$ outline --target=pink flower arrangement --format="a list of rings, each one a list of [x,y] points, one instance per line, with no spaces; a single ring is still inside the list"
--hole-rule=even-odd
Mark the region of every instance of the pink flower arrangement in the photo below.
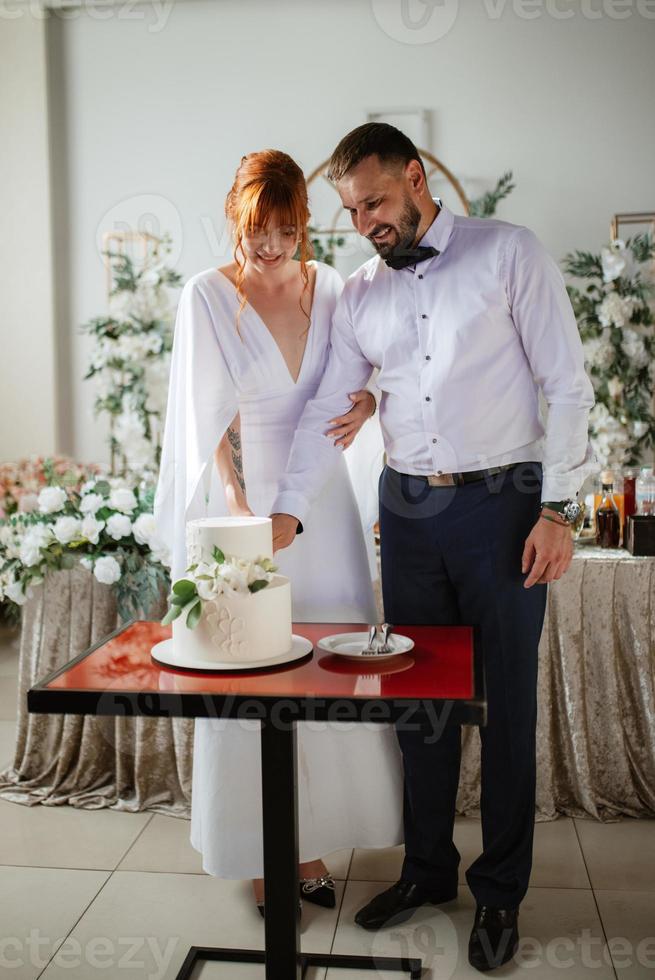
[[[102,474],[102,467],[97,464],[80,464],[65,455],[36,456],[11,462],[0,463],[0,519],[8,517],[15,513],[30,513],[36,509],[38,494],[43,487],[49,485],[53,482],[77,490],[90,478]]]

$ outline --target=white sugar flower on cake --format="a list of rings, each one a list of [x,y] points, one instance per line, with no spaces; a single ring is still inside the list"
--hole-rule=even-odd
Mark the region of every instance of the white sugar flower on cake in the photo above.
[[[194,629],[200,621],[204,603],[214,602],[219,596],[234,598],[255,594],[269,585],[277,568],[270,558],[261,557],[251,560],[225,555],[216,545],[212,551],[213,562],[198,560],[187,568],[187,575],[174,583],[169,598],[169,608],[161,624],[167,626],[180,616],[184,615],[187,627]]]

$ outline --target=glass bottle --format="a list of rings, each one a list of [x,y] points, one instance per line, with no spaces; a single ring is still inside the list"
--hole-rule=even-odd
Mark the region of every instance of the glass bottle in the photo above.
[[[622,545],[627,548],[627,543],[628,517],[636,513],[636,484],[637,470],[631,467],[625,469],[623,473],[624,493],[624,518],[622,528]]]
[[[636,481],[636,505],[637,513],[643,515],[650,515],[655,514],[655,478],[652,467],[642,467],[639,476]]]
[[[596,543],[603,548],[618,548],[620,543],[621,525],[619,510],[614,498],[613,475],[611,471],[604,471],[601,476],[602,488],[602,498],[596,513]]]

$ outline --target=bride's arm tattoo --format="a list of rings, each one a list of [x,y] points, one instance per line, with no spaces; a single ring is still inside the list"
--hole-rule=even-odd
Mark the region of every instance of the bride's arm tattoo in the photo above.
[[[243,473],[243,464],[241,439],[239,431],[228,426],[227,433],[232,452],[232,458],[235,474],[240,487],[244,494],[246,493],[246,488]]]

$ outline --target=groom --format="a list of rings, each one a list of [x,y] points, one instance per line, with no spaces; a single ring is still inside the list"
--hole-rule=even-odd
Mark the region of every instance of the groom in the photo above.
[[[349,277],[333,318],[330,360],[318,391],[303,413],[273,512],[275,549],[290,546],[340,452],[333,440],[348,433],[348,393],[362,387],[377,366],[387,464],[380,479],[381,557],[385,619],[395,624],[480,624],[489,720],[481,732],[483,852],[467,870],[467,882],[478,904],[469,945],[469,963],[485,971],[510,959],[518,944],[518,909],[528,886],[531,868],[535,798],[535,745],[537,650],[544,617],[547,584],[564,575],[573,557],[570,524],[580,512],[575,498],[588,469],[587,419],[593,399],[576,324],[559,269],[530,230],[501,221],[457,216],[429,194],[424,167],[413,142],[392,126],[370,122],[347,134],[334,151],[328,172],[357,231],[371,242],[378,254]],[[460,729],[451,725],[436,743],[415,731],[397,730],[405,769],[404,811],[406,854],[400,880],[357,912],[356,923],[371,930],[409,917],[421,904],[446,902],[456,898],[459,854],[452,840],[460,760]],[[538,388],[550,408],[545,432],[539,417]]]

